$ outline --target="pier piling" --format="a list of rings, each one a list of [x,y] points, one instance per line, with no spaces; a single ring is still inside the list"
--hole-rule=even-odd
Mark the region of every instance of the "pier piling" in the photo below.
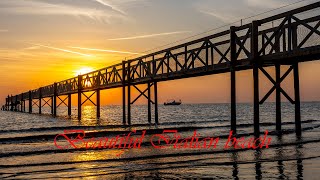
[[[299,137],[301,134],[301,117],[300,100],[300,89],[299,74],[298,63],[295,63],[293,68],[294,74],[294,87],[295,105],[295,121],[296,133]]]
[[[81,110],[82,106],[81,108],[82,102],[81,98],[82,94],[82,90],[81,92],[82,88],[82,76],[80,75],[78,75],[78,120],[81,120],[81,116],[82,112]]]
[[[230,57],[231,61],[230,64],[230,68],[231,92],[231,130],[232,130],[235,135],[236,133],[236,76],[235,65],[237,57],[236,53],[236,37],[235,28],[236,27],[232,26],[230,28]]]
[[[100,89],[99,89],[97,90],[96,91],[96,114],[98,120],[100,117]]]
[[[57,115],[57,83],[54,83],[54,87],[53,100],[53,117],[56,117]]]
[[[276,64],[275,66],[276,78],[276,129],[278,132],[281,131],[281,88],[280,90],[281,84],[281,68],[280,64]]]
[[[42,98],[42,88],[39,88],[39,114],[42,114],[42,102],[41,104]]]
[[[148,92],[147,90],[148,94],[147,97],[148,95],[148,122],[150,125],[151,121],[151,84],[149,81],[148,86]]]
[[[72,108],[71,110],[72,107],[71,96],[71,94],[68,94],[68,115],[70,118],[71,114],[72,110],[71,112]]]
[[[30,90],[29,93],[29,100],[28,98],[29,102],[28,100],[29,104],[29,112],[31,115],[32,111],[32,94]]]
[[[254,132],[255,136],[259,136],[260,135],[259,112],[259,65],[260,67],[258,52],[258,30],[259,22],[257,21],[253,21],[251,25],[251,60],[253,64],[253,81],[254,95],[253,100],[254,98]]]

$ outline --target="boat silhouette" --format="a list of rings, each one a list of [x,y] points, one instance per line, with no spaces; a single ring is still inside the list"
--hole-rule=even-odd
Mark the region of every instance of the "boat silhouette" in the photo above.
[[[173,100],[169,100],[163,104],[166,105],[181,105],[182,104],[181,100],[177,101]]]

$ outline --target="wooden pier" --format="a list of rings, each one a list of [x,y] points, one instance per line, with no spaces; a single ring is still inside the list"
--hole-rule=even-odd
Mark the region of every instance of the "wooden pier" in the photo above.
[[[71,115],[71,94],[78,94],[78,118],[81,119],[81,106],[86,102],[90,102],[97,107],[97,118],[100,118],[100,90],[122,87],[123,123],[131,125],[131,105],[135,103],[138,98],[145,97],[148,101],[148,122],[152,123],[151,106],[154,105],[154,122],[158,124],[158,103],[157,82],[224,73],[230,73],[231,85],[230,93],[231,97],[231,118],[230,127],[235,133],[237,128],[236,103],[236,72],[244,70],[252,70],[254,85],[254,116],[254,135],[260,135],[259,116],[259,106],[265,102],[274,91],[276,95],[276,130],[281,131],[281,94],[295,106],[295,120],[296,134],[301,135],[300,95],[299,84],[299,63],[320,60],[320,1],[296,9],[259,20],[237,27],[233,26],[229,29],[212,35],[195,40],[169,48],[133,59],[127,60],[117,64],[92,72],[36,89],[6,98],[6,104],[1,108],[5,110],[26,112],[26,100],[29,104],[29,113],[33,113],[36,108],[41,115],[43,106],[51,106],[51,115],[56,116],[58,107],[64,105],[68,107],[68,115]],[[262,73],[274,85],[267,94],[260,98],[259,85],[259,77]],[[290,97],[282,88],[281,84],[291,72],[295,80],[293,81],[294,97]],[[275,79],[266,71],[264,67],[275,67]],[[131,96],[132,87],[139,91],[140,95],[133,100]],[[287,66],[288,70],[283,73],[279,72],[282,66]],[[138,89],[139,84],[147,84],[147,89]],[[92,100],[93,94],[96,94],[96,99]],[[57,104],[59,98],[61,103]],[[92,94],[87,96],[88,92]]]

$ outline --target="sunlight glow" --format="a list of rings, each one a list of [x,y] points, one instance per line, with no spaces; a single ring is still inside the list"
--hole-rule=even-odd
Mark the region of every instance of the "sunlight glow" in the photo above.
[[[94,71],[94,69],[90,67],[84,67],[75,71],[75,76],[81,75]]]

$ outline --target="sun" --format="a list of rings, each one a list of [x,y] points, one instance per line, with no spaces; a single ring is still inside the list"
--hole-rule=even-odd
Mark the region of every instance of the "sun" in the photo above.
[[[94,69],[90,67],[84,67],[75,71],[75,76],[81,75],[94,71]]]

